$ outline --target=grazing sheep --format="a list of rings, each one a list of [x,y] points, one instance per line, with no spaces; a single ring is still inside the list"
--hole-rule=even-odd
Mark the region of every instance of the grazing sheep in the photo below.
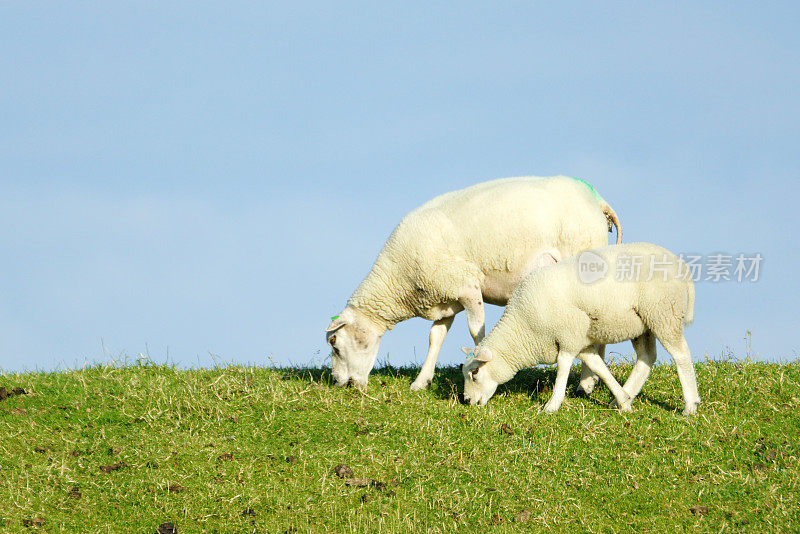
[[[438,353],[456,314],[465,309],[470,332],[476,344],[484,337],[484,302],[505,306],[517,284],[531,271],[586,250],[607,244],[607,233],[616,225],[618,243],[621,235],[621,226],[614,211],[589,184],[577,179],[559,176],[550,178],[526,177],[490,181],[439,196],[408,214],[393,231],[366,277],[351,296],[345,308],[326,329],[327,342],[332,346],[332,374],[339,386],[351,381],[364,386],[375,361],[381,336],[400,322],[417,316],[433,321],[426,360],[411,390],[423,389],[431,383]],[[587,393],[597,379],[587,371],[585,379]]]
[[[563,402],[570,366],[576,356],[591,367],[610,387],[619,407],[630,411],[630,400],[639,393],[656,358],[655,339],[659,340],[675,361],[685,401],[684,415],[695,414],[700,401],[694,369],[683,333],[684,327],[692,322],[695,296],[693,282],[684,262],[665,249],[648,243],[609,246],[566,259],[555,265],[533,271],[517,288],[498,324],[473,350],[465,348],[469,358],[463,368],[465,382],[464,397],[471,404],[485,404],[494,393],[498,385],[507,382],[521,369],[539,364],[557,364],[557,375],[552,397],[545,406],[546,411],[555,412]],[[620,342],[631,339],[638,357],[630,376],[621,390],[596,351],[596,345]]]

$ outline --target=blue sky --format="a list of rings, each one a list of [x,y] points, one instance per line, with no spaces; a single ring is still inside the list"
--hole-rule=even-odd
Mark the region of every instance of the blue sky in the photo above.
[[[764,258],[758,283],[698,283],[695,323],[686,333],[695,358],[744,352],[746,331],[760,360],[783,360],[797,357],[795,296],[799,293],[796,203],[800,197],[800,7],[791,2],[615,3],[290,3],[70,3],[2,2],[0,10],[0,370],[55,369],[146,354],[185,367],[229,362],[325,364],[323,330],[368,270],[388,234],[404,214],[436,194],[505,176],[567,174],[590,181],[621,216],[626,241],[651,241],[684,253],[761,253]],[[396,365],[422,362],[427,345],[428,323],[416,318],[385,335],[378,358]],[[459,347],[470,340],[461,315],[444,344],[440,362],[461,361]],[[489,322],[496,321],[502,309],[491,308]],[[612,348],[630,355],[629,343]]]

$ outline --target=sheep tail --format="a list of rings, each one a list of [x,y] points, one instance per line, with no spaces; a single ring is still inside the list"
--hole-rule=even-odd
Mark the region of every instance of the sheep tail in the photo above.
[[[608,230],[610,234],[613,230],[613,227],[616,227],[616,231],[617,235],[616,240],[616,244],[620,244],[622,236],[622,227],[617,215],[615,212],[607,202],[603,201],[603,203],[601,206],[603,212],[606,217],[608,225]]]
[[[571,178],[584,185],[592,194],[600,206],[607,220],[609,234],[612,233],[614,226],[617,230],[617,235],[616,244],[621,244],[622,230],[621,224],[615,212],[611,207],[598,193],[591,184],[579,178]]]

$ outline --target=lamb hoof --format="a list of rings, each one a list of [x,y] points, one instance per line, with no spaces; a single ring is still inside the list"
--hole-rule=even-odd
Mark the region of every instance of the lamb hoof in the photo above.
[[[412,391],[418,391],[426,389],[433,381],[430,379],[421,380],[417,379],[411,384],[410,389]]]
[[[597,383],[592,377],[580,381],[575,393],[576,396],[583,397],[589,396],[591,394]]]
[[[686,405],[684,410],[682,412],[684,416],[689,416],[694,415],[697,413],[697,409],[700,403],[699,401],[695,403],[690,403]]]
[[[618,409],[623,412],[630,413],[632,412],[631,400],[626,401],[628,402],[623,403],[621,408],[617,400],[618,399],[613,399],[609,405],[609,408],[614,409]]]

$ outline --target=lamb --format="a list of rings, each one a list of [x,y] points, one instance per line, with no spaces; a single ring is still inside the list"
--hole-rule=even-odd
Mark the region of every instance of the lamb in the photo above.
[[[465,309],[470,333],[476,345],[484,336],[484,302],[505,306],[517,284],[531,271],[586,250],[607,245],[607,234],[616,225],[618,243],[621,237],[621,227],[616,213],[588,183],[578,179],[557,176],[508,178],[483,183],[439,196],[406,215],[391,234],[366,277],[351,296],[344,310],[334,317],[326,330],[327,342],[332,346],[332,374],[338,385],[365,385],[376,358],[381,336],[397,324],[413,317],[422,317],[432,321],[427,355],[419,375],[411,386],[412,391],[425,388],[431,383],[439,351],[456,313]],[[583,382],[587,394],[597,380],[587,369]]]
[[[615,405],[626,411],[630,410],[630,402],[640,391],[656,359],[655,339],[659,340],[675,361],[685,402],[684,415],[695,414],[700,401],[694,369],[683,331],[693,320],[694,286],[685,263],[664,248],[648,243],[637,243],[611,246],[583,253],[554,265],[533,271],[517,288],[498,324],[473,350],[463,348],[469,354],[464,367],[464,400],[472,404],[486,404],[499,385],[511,379],[519,369],[539,364],[557,364],[556,380],[552,396],[544,408],[548,412],[557,412],[563,401],[570,367],[576,355],[607,383],[615,397]],[[621,389],[596,351],[597,344],[616,343],[631,339],[638,358],[625,385]]]

